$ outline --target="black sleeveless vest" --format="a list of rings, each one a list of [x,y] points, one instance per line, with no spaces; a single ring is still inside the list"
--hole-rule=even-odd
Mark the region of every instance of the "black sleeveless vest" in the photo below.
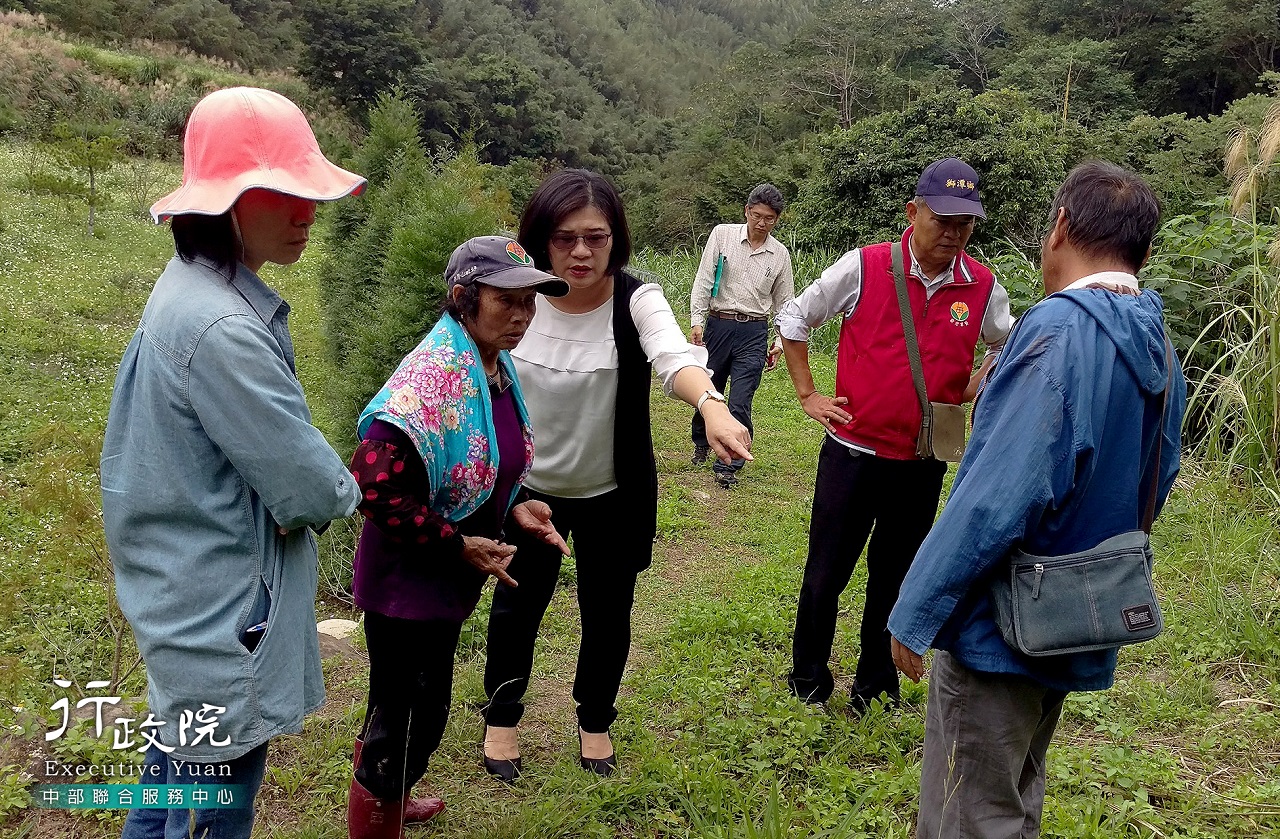
[[[615,274],[613,297],[613,326],[619,366],[615,414],[614,469],[621,505],[616,523],[620,558],[638,572],[651,565],[656,526],[658,487],[650,417],[650,398],[652,379],[652,368],[640,343],[638,331],[630,313],[630,299],[643,283],[624,271]]]

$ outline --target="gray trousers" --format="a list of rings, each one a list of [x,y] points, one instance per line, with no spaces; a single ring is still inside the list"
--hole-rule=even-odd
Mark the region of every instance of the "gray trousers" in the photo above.
[[[929,682],[917,839],[1032,839],[1039,836],[1045,789],[1045,756],[1067,695],[1020,676],[977,672],[962,666],[949,652],[935,651]]]

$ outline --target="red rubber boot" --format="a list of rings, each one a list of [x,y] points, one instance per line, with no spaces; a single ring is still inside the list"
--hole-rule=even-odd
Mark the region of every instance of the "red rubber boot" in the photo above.
[[[349,794],[347,820],[349,839],[403,839],[402,802],[379,799],[373,796],[353,777]]]
[[[445,802],[439,797],[430,796],[423,798],[406,797],[403,808],[403,820],[404,824],[427,822],[445,810]],[[364,741],[357,739],[354,746],[353,755],[353,769],[358,768]]]

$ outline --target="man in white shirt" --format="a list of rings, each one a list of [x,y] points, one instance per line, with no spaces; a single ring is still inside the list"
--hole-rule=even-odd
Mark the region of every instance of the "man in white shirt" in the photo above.
[[[732,381],[727,401],[731,414],[754,434],[750,409],[764,369],[772,369],[783,350],[779,341],[768,347],[769,318],[794,298],[794,278],[789,250],[771,235],[785,204],[781,193],[773,184],[761,183],[752,190],[744,207],[745,224],[721,224],[712,230],[700,262],[691,293],[691,343],[706,347],[716,393],[710,398],[727,399],[720,392]],[[693,463],[704,463],[710,456],[705,424],[697,411],[692,418]],[[726,489],[735,485],[744,461],[736,460],[729,465],[716,460],[714,466],[717,482]]]

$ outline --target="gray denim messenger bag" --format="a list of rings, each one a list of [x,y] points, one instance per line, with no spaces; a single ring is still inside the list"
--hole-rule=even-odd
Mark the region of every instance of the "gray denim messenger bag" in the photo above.
[[[997,624],[1007,644],[1029,656],[1045,656],[1112,648],[1155,638],[1163,629],[1163,619],[1152,582],[1153,557],[1147,532],[1138,530],[1121,533],[1083,552],[1051,557],[1040,556],[1014,551],[1008,575],[1000,575],[992,585]]]
[[[1153,583],[1153,556],[1149,539],[1159,488],[1160,463],[1168,390],[1167,384],[1161,408],[1148,495],[1141,528],[1116,535],[1085,551],[1060,556],[1038,556],[1015,550],[1011,555],[1007,573],[998,573],[990,586],[997,625],[1007,644],[1029,656],[1039,657],[1116,648],[1154,638],[1162,632],[1164,623]],[[1173,358],[1166,336],[1166,350],[1171,378]]]

